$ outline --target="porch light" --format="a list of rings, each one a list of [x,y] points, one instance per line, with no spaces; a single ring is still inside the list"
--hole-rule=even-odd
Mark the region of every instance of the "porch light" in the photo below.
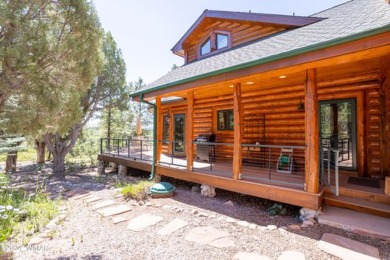
[[[300,100],[300,102],[297,108],[297,111],[301,112],[305,111],[305,107],[303,103],[302,104],[302,100]]]
[[[232,83],[230,86],[229,84],[229,88],[233,88],[234,86]]]
[[[283,79],[287,77],[286,75],[282,75],[278,77],[281,79]]]
[[[246,84],[249,85],[253,85],[255,83],[252,81],[247,81]]]

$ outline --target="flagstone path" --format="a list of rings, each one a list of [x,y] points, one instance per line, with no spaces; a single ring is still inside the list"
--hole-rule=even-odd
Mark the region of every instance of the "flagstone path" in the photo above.
[[[30,245],[50,245],[53,249],[49,252],[32,252],[16,255],[15,259],[73,258],[94,258],[94,255],[88,255],[79,251],[95,252],[99,234],[103,233],[106,238],[106,249],[96,252],[96,257],[112,259],[124,259],[124,255],[138,259],[234,259],[245,260],[258,259],[262,260],[275,259],[281,260],[292,259],[296,260],[311,259],[334,259],[338,257],[342,258],[355,256],[361,259],[379,259],[380,255],[377,248],[349,239],[332,234],[325,234],[319,242],[294,233],[299,232],[290,227],[280,227],[271,224],[263,226],[243,220],[194,207],[187,204],[171,204],[159,199],[145,202],[127,201],[114,190],[103,190],[86,193],[83,189],[76,192],[71,190],[63,195],[70,197],[68,211],[62,210],[60,216],[53,220],[49,224],[50,229],[44,231],[31,240]],[[74,215],[81,214],[88,217],[82,220],[82,227],[75,224],[63,228],[67,232],[55,230],[61,230],[61,225]],[[52,239],[52,233],[60,232],[59,237]],[[83,229],[90,230],[91,234],[84,233]],[[55,249],[60,243],[62,247]],[[121,258],[115,254],[122,254]]]

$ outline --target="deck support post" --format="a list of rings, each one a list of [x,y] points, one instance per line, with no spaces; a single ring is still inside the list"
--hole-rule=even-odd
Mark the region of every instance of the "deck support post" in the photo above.
[[[156,129],[157,133],[157,140],[153,140],[156,142],[157,147],[156,162],[158,163],[160,160],[160,158],[162,150],[162,142],[163,124],[163,117],[162,113],[161,98],[156,96],[157,119],[157,124]]]
[[[319,125],[318,108],[319,110],[317,91],[316,69],[310,69],[306,71],[305,92],[305,145],[306,143],[305,152],[305,191],[312,193],[319,193]]]
[[[237,82],[234,86],[233,100],[234,110],[234,136],[233,159],[233,176],[232,176],[234,180],[238,180],[242,172],[242,150],[241,146],[242,142],[242,114],[243,114],[241,102],[241,84]]]
[[[187,171],[191,171],[193,164],[193,157],[194,159],[193,152],[193,140],[192,142],[193,136],[193,132],[194,112],[194,92],[190,90],[187,94],[187,111],[185,131],[185,147],[186,153],[187,167]]]

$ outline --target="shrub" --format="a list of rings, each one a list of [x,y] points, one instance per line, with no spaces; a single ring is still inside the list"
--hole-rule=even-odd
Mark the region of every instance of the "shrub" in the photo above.
[[[50,219],[51,219],[58,214],[60,202],[59,200],[53,201],[45,194],[44,189],[38,188],[34,194],[28,195],[25,191],[8,188],[8,178],[4,174],[0,173],[0,243],[5,242],[10,236],[19,235],[23,238],[23,243],[27,244],[32,234],[38,231],[48,223]],[[2,253],[0,247],[0,255]]]
[[[143,200],[147,198],[149,190],[153,183],[149,181],[141,181],[141,182],[134,184],[129,184],[122,188],[121,192],[119,192],[125,196],[125,198],[129,198],[137,200]]]

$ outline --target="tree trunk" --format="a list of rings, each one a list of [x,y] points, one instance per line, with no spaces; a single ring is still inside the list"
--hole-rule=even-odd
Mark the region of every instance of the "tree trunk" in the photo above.
[[[37,159],[37,163],[40,164],[44,164],[45,162],[45,142],[42,142],[38,140],[36,140],[36,145]]]
[[[8,152],[6,162],[6,166],[5,171],[8,172],[12,172],[16,171],[17,155],[17,151],[10,151],[12,152]]]
[[[65,159],[66,153],[60,153],[58,154],[53,154],[53,173],[63,175],[65,174]]]
[[[109,105],[108,108],[107,124],[107,139],[110,139],[111,135],[111,118],[112,116],[111,105]],[[111,102],[111,99],[110,100]]]

